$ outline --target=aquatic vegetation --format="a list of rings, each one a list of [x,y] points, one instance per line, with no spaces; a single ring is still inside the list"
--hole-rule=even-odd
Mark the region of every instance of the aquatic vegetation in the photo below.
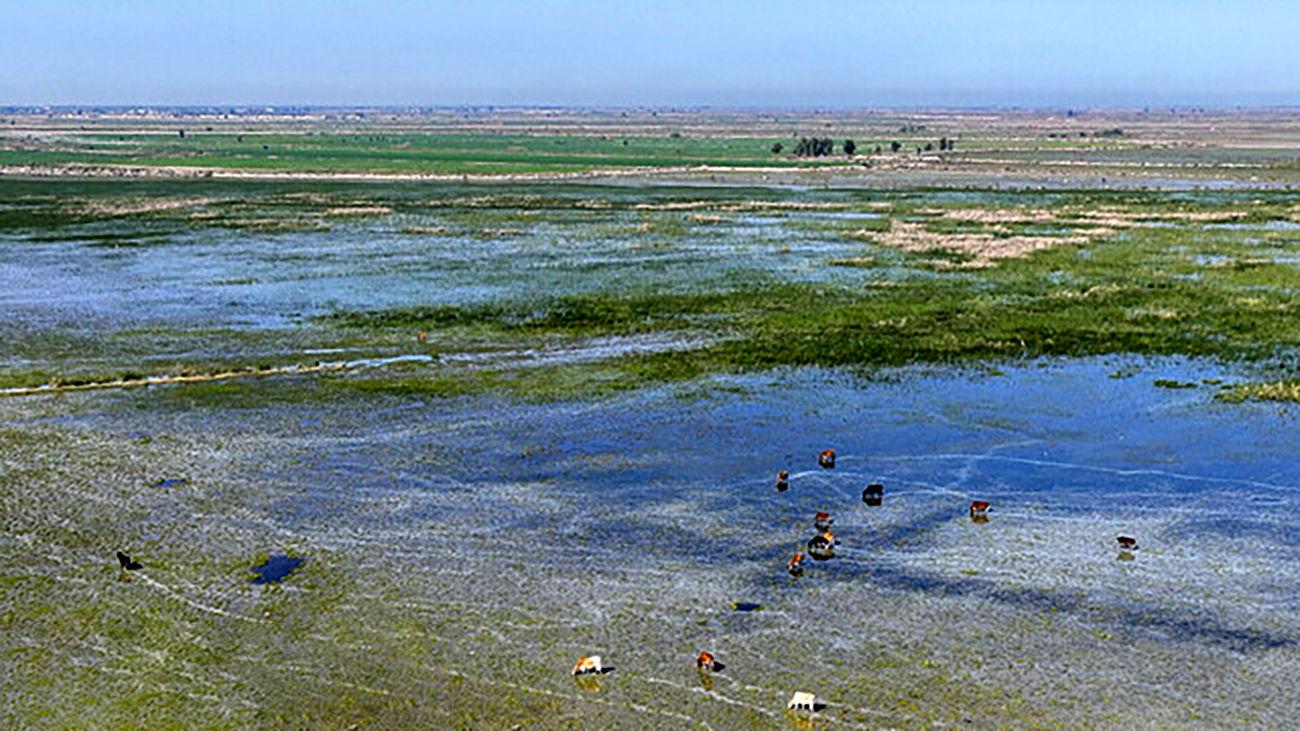
[[[433,333],[430,348],[438,353],[503,348],[543,348],[558,339],[674,334],[699,344],[670,353],[612,352],[601,361],[538,369],[513,381],[497,377],[515,371],[508,358],[467,375],[388,372],[388,377],[417,379],[391,388],[458,394],[504,387],[527,398],[581,394],[586,379],[595,393],[721,373],[796,365],[875,367],[914,362],[952,363],[1040,356],[1115,353],[1208,355],[1228,360],[1274,358],[1297,347],[1297,330],[1287,325],[1296,312],[1299,270],[1284,261],[1287,232],[1265,232],[1276,252],[1265,258],[1252,230],[1187,231],[1239,209],[1269,221],[1294,206],[1286,195],[1093,191],[1031,192],[945,192],[800,193],[746,189],[488,188],[444,184],[416,190],[375,185],[362,193],[330,184],[139,181],[116,187],[97,182],[6,182],[14,206],[0,212],[25,238],[48,237],[50,247],[74,247],[96,219],[86,212],[135,210],[148,201],[148,212],[103,219],[118,227],[147,215],[161,250],[135,248],[130,256],[146,267],[180,256],[196,266],[229,255],[230,245],[195,250],[191,233],[249,220],[320,221],[329,209],[393,211],[400,225],[356,219],[358,228],[290,234],[266,263],[205,273],[202,283],[183,283],[200,327],[144,328],[125,326],[92,336],[64,327],[9,338],[13,360],[0,364],[0,383],[7,387],[76,386],[141,380],[156,375],[272,374],[330,359],[312,353],[347,350],[360,360],[409,354],[414,330]],[[873,240],[886,226],[916,216],[986,227],[1047,224],[1048,214],[1076,223],[1091,209],[1123,221],[1092,233],[1069,222],[1070,234],[961,233],[989,244],[1040,236],[1049,247],[994,260],[955,250],[896,251]],[[252,328],[211,305],[206,286],[221,286],[265,312]],[[304,283],[343,276],[362,284],[348,302],[321,305]],[[197,221],[166,202],[170,195],[221,214]],[[636,228],[644,215],[677,228],[651,236]],[[1249,266],[1198,267],[1197,256],[1214,256]],[[65,187],[77,193],[65,211],[47,192]],[[367,241],[381,235],[388,256],[375,258]],[[745,222],[742,211],[786,216]],[[392,283],[422,280],[439,282],[439,288]],[[475,242],[476,264],[463,255],[468,240]],[[431,236],[402,236],[403,224]],[[852,237],[865,223],[882,228]],[[1170,226],[1137,226],[1156,217]]]
[[[1268,401],[1300,403],[1300,380],[1290,379],[1261,383],[1249,383],[1235,384],[1222,390],[1218,393],[1217,398],[1230,402],[1257,401]]]
[[[828,264],[832,266],[848,267],[865,268],[869,269],[879,267],[881,264],[871,257],[852,257],[850,258],[841,258],[829,260]]]
[[[869,381],[815,369],[739,378],[743,389],[683,404],[674,389],[647,389],[605,400],[523,406],[489,397],[410,403],[405,396],[342,390],[303,401],[272,398],[276,390],[319,389],[343,377],[242,381],[255,394],[236,411],[215,399],[198,408],[162,397],[208,386],[0,402],[6,470],[0,477],[4,530],[41,546],[6,588],[15,610],[0,619],[21,661],[13,707],[59,721],[91,718],[108,724],[170,719],[197,726],[383,722],[434,725],[558,717],[577,708],[619,725],[644,723],[661,709],[729,728],[766,728],[792,688],[813,672],[828,720],[865,724],[1097,722],[1142,706],[1175,726],[1193,712],[1224,719],[1224,699],[1245,692],[1262,701],[1232,717],[1249,724],[1289,704],[1268,698],[1287,678],[1254,662],[1265,650],[1202,653],[1188,648],[1285,639],[1286,630],[1257,628],[1241,597],[1280,597],[1291,577],[1264,504],[1246,503],[1240,517],[1253,533],[1233,541],[1260,569],[1215,569],[1218,534],[1180,536],[1182,514],[1162,508],[1217,502],[1230,487],[1191,476],[1152,475],[1140,455],[1170,449],[1167,434],[1192,434],[1176,455],[1228,459],[1220,473],[1272,481],[1277,466],[1213,451],[1225,434],[1285,445],[1272,416],[1242,409],[1205,431],[1192,413],[1163,414],[1156,430],[1142,424],[1159,397],[1144,379],[1109,380],[1115,362],[1010,365],[1000,379],[898,374]],[[778,501],[792,503],[799,532],[826,499],[836,500],[837,536],[851,547],[793,583],[780,569],[793,545],[768,538],[795,528]],[[998,486],[988,498],[1009,509],[990,525],[970,527],[955,496],[916,490],[966,465],[969,485]],[[746,691],[720,672],[714,689],[739,707],[656,681],[696,687],[680,675],[700,646],[716,647],[745,672]],[[628,671],[603,676],[602,704],[586,701],[564,671],[586,648],[606,650],[617,637]],[[249,583],[250,546],[285,546],[311,561],[271,592]],[[842,463],[781,495],[772,490],[773,456],[794,447],[797,471],[812,470],[829,428]],[[868,530],[854,514],[865,463],[899,479],[894,508],[873,508]],[[1168,666],[1204,697],[1170,702],[1149,686],[1139,657]],[[1141,536],[1146,570],[1135,576],[1108,573],[1116,533]],[[1076,700],[1024,668],[1086,668]],[[1096,461],[1070,467],[1037,465],[1047,451],[1082,443]],[[405,699],[451,692],[472,700],[473,712]],[[1198,381],[1216,374],[1179,361],[1146,368]],[[155,474],[191,476],[194,490],[158,491],[149,482]],[[130,582],[116,581],[118,546],[143,565]],[[970,454],[944,462],[934,447],[956,437]],[[33,413],[70,413],[78,428],[30,421]],[[1112,496],[1108,517],[1085,514],[1099,494]],[[1280,569],[1287,580],[1273,587],[1255,581]],[[1221,597],[1195,595],[1211,575]],[[1141,474],[1107,473],[1102,494],[1094,466]],[[1042,538],[1041,511],[1053,516],[1050,540]],[[1085,552],[1095,534],[1104,536],[1095,561]],[[89,641],[29,643],[30,638],[84,638]],[[105,670],[83,674],[69,656]],[[1206,601],[1222,626],[1204,622]],[[1042,441],[1009,448],[1026,433]],[[1186,556],[1157,549],[1177,542]],[[1097,388],[1120,389],[1098,401]]]

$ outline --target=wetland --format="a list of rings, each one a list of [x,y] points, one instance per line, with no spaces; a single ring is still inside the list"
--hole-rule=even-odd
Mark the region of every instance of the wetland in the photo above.
[[[49,175],[48,165],[83,165],[92,143],[130,147],[147,162],[154,129],[11,132],[0,178],[0,679],[5,723],[26,727],[745,728],[1286,727],[1300,711],[1300,194],[1292,191],[1285,144],[1248,153],[1204,145],[1199,120],[1070,120],[1130,136],[1063,146],[1042,120],[1008,115],[993,132],[967,120],[929,122],[934,136],[965,124],[957,151],[973,151],[928,167],[847,171],[843,164],[767,161],[774,128],[764,121],[722,117],[620,121],[618,129],[533,129],[501,142],[501,161],[426,118],[410,140],[309,140],[354,163],[313,158],[303,171],[324,177]],[[834,515],[835,558],[786,574],[786,562],[813,535],[813,515]],[[271,144],[250,131],[202,132],[167,142],[193,162],[189,148]],[[731,172],[672,169],[651,159],[674,144]],[[1239,136],[1286,136],[1290,129],[1267,115],[1229,120]],[[539,162],[536,148],[557,134],[582,153]],[[1141,185],[1101,181],[1124,166],[1150,163]],[[592,162],[600,146],[633,136],[626,159]],[[569,667],[599,653],[610,672],[574,679]],[[1081,160],[1101,170],[1075,185],[1052,176]],[[895,118],[835,122],[880,126],[859,139],[890,140]],[[819,711],[787,713],[794,690],[816,693]],[[702,678],[693,664],[701,649],[727,667]],[[462,167],[510,164],[496,180],[471,177]],[[1136,536],[1141,547],[1120,561],[1116,535]],[[972,500],[992,504],[986,522],[966,514]],[[883,484],[880,505],[863,503],[867,484]],[[255,133],[299,134],[269,119]],[[437,152],[439,172],[407,157]],[[837,452],[835,469],[819,469],[820,450]],[[115,550],[142,567],[120,571]]]

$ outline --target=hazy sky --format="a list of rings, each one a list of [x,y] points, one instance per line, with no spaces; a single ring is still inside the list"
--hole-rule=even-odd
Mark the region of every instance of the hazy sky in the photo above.
[[[940,0],[771,3],[752,0],[606,0],[449,2],[246,0],[0,0],[0,104],[419,104],[790,105],[827,106],[952,104],[996,105],[1300,104],[1300,0]]]

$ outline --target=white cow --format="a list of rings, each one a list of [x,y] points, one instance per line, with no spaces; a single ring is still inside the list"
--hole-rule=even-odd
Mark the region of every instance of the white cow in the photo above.
[[[806,692],[795,692],[789,702],[787,703],[787,707],[792,710],[816,711],[816,699],[814,694]]]

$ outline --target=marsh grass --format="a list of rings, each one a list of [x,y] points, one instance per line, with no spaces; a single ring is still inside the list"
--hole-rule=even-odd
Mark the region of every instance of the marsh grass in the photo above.
[[[1162,193],[1123,191],[925,191],[795,193],[750,189],[629,189],[582,186],[372,186],[138,181],[2,184],[12,205],[0,210],[0,229],[39,241],[128,243],[145,234],[168,243],[172,234],[221,227],[287,230],[325,226],[325,210],[394,211],[378,219],[368,214],[346,223],[349,232],[402,230],[432,237],[517,238],[519,264],[483,276],[495,284],[523,275],[539,262],[564,275],[544,296],[504,295],[485,302],[412,304],[372,310],[341,309],[290,328],[267,331],[176,329],[173,333],[52,331],[9,338],[13,362],[0,368],[4,386],[115,380],[135,374],[256,368],[317,360],[294,350],[344,348],[375,357],[410,352],[415,331],[434,332],[449,351],[494,342],[533,347],[553,338],[576,339],[676,331],[729,338],[685,352],[617,356],[602,364],[571,364],[564,379],[540,370],[509,385],[512,391],[563,392],[587,372],[602,390],[711,373],[805,365],[853,367],[1123,353],[1268,360],[1300,348],[1300,269],[1288,262],[1300,238],[1287,230],[1203,227],[1206,220],[1269,222],[1294,214],[1294,195],[1274,192]],[[871,235],[909,218],[958,236],[991,228],[984,222],[1041,217],[1051,210],[1069,232],[1100,224],[1081,213],[1163,222],[1161,226],[1126,226],[1084,244],[1052,248],[969,271],[970,255],[951,251],[905,252],[882,245]],[[701,254],[701,266],[660,281],[664,266],[643,253],[676,249]],[[435,393],[504,387],[495,379],[476,374],[461,386],[443,374],[426,383],[401,385]],[[605,241],[639,254],[625,263],[606,255],[588,261],[580,248]],[[196,220],[169,199],[202,200],[208,217]],[[437,266],[471,272],[479,265],[471,252]],[[88,218],[86,211],[139,210],[110,220]],[[795,261],[785,274],[769,270],[778,252]],[[583,292],[589,275],[612,273],[608,284]],[[1023,233],[1049,225],[1035,222],[996,224]],[[854,277],[854,269],[880,269],[869,281]],[[705,261],[724,250],[727,268]],[[826,281],[809,281],[803,272],[821,270]],[[740,213],[765,216],[761,223],[745,223]],[[249,281],[244,273],[221,281]]]
[[[1170,276],[1187,267],[1171,250],[1184,242],[1179,231],[1154,230],[1135,233],[1117,242],[1091,244],[1087,258],[1071,250],[1051,250],[1004,262],[976,276],[905,279],[893,288],[868,290],[777,282],[758,290],[680,294],[621,295],[600,293],[513,305],[501,303],[475,307],[408,308],[331,316],[329,321],[351,328],[486,326],[499,329],[591,335],[623,334],[694,327],[714,321],[741,334],[739,340],[691,354],[653,357],[695,359],[703,368],[770,367],[781,365],[894,365],[911,362],[957,362],[989,358],[1131,353],[1260,358],[1300,346],[1300,333],[1289,318],[1299,305],[1295,291],[1279,286],[1299,279],[1294,268],[1274,264],[1218,270],[1207,280],[1189,281]],[[1255,309],[1239,306],[1243,288],[1260,302]],[[1057,284],[1049,274],[1069,272],[1068,282]],[[1260,316],[1259,309],[1277,316]]]

